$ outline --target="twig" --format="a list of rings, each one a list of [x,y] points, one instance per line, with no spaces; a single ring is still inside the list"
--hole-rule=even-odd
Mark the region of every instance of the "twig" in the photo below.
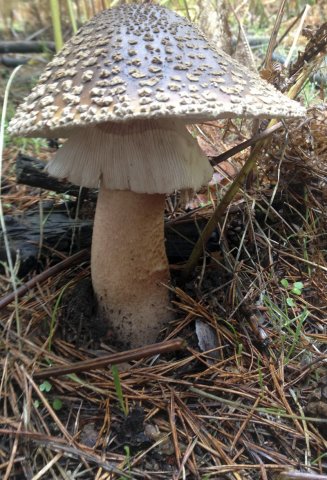
[[[88,259],[89,255],[89,251],[85,249],[69,257],[39,274],[18,288],[17,288],[16,292],[17,298],[21,297],[36,285],[46,280],[50,277],[56,274],[77,263]],[[15,300],[15,292],[11,292],[0,299],[0,310]]]
[[[2,55],[4,56],[0,56],[0,63],[9,68],[14,68],[20,65],[27,64],[30,59],[26,57],[15,58]]]
[[[57,193],[63,193],[71,196],[80,197],[80,187],[74,185],[69,182],[63,181],[49,175],[45,169],[45,162],[22,153],[18,153],[16,160],[16,179],[17,183],[39,188],[55,191]],[[84,193],[94,202],[96,199],[96,189],[88,190],[90,189],[83,188]]]
[[[61,376],[73,373],[83,372],[103,367],[112,364],[117,364],[150,356],[156,355],[186,348],[186,342],[181,339],[175,339],[173,340],[154,344],[143,347],[113,354],[103,356],[98,358],[80,361],[68,366],[56,367],[52,367],[40,370],[33,375],[34,379],[38,379]]]
[[[48,50],[54,52],[55,50],[55,46],[54,42],[25,41],[2,41],[0,44],[0,54],[6,53],[4,54],[11,53],[40,53],[44,52]]]
[[[284,127],[282,122],[279,122],[274,125],[266,129],[262,132],[253,136],[253,137],[241,143],[221,154],[217,156],[211,158],[210,162],[212,166],[218,165],[220,163],[230,158],[240,152],[253,145],[259,141],[267,138],[278,130]]]

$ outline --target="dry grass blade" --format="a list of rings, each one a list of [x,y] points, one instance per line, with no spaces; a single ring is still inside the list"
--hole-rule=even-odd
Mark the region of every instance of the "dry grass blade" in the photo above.
[[[43,477],[43,475],[49,471],[62,457],[62,455],[63,454],[59,453],[53,457],[36,475],[34,475],[32,480],[38,480]]]
[[[17,454],[18,443],[19,439],[19,435],[17,435],[14,442],[13,447],[11,452],[9,461],[7,465],[6,471],[4,475],[4,480],[8,480],[10,478],[16,454]],[[21,428],[21,422],[18,427],[17,433],[19,433],[19,432]]]
[[[286,0],[281,0],[281,1],[277,14],[274,25],[273,30],[270,37],[269,43],[266,54],[264,64],[264,69],[270,69],[271,64],[272,60],[272,56],[277,43],[277,38],[280,28],[285,8],[286,2]]]

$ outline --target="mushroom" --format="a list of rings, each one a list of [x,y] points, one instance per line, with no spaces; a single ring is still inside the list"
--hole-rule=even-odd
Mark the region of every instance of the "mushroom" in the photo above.
[[[10,124],[10,134],[29,136],[59,136],[69,138],[50,162],[48,169],[50,174],[84,186],[100,188],[95,217],[91,262],[92,282],[98,302],[100,319],[104,319],[124,347],[136,347],[154,341],[160,330],[172,317],[167,286],[170,278],[168,262],[165,253],[163,219],[165,195],[179,189],[198,189],[210,179],[213,171],[185,124],[227,117],[301,117],[305,111],[299,104],[289,99],[222,51],[217,51],[194,25],[170,10],[155,4],[133,4],[102,11],[82,27],[64,46],[48,65],[31,93],[19,108]]]

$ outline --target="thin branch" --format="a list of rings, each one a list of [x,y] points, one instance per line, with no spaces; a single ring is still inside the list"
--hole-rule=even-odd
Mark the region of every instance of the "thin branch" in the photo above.
[[[221,154],[217,156],[211,158],[210,162],[212,166],[218,165],[220,163],[228,159],[244,150],[249,147],[253,145],[259,141],[267,138],[280,129],[284,127],[282,122],[279,122],[274,125],[266,129],[262,132],[241,143]]]
[[[89,250],[84,249],[69,257],[39,274],[18,288],[17,288],[16,292],[12,292],[6,295],[0,299],[0,310],[8,305],[15,300],[15,294],[17,295],[17,299],[21,297],[31,289],[35,287],[38,283],[42,283],[50,277],[70,267],[75,264],[88,259],[89,255]]]
[[[157,355],[186,348],[186,342],[181,339],[175,339],[173,340],[154,344],[126,351],[108,355],[102,356],[99,358],[85,360],[66,366],[45,368],[33,374],[34,379],[38,379],[54,377],[97,369],[112,364],[117,364],[143,358],[150,356]]]

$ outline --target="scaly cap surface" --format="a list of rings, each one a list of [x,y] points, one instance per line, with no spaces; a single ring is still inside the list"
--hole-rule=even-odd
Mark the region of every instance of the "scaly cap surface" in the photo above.
[[[222,51],[216,51],[199,30],[184,18],[161,6],[149,4],[137,5],[131,4],[103,11],[81,27],[77,34],[70,39],[47,66],[38,83],[18,110],[10,125],[10,133],[15,135],[46,136],[53,134],[68,136],[72,127],[90,125],[109,121],[118,122],[140,119],[154,119],[176,117],[187,123],[225,117],[298,117],[304,115],[305,109],[279,92],[257,75],[235,61]]]

